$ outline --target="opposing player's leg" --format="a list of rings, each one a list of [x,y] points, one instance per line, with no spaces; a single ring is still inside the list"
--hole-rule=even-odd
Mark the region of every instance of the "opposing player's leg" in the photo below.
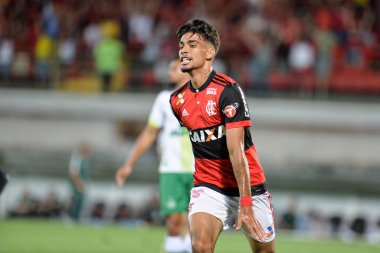
[[[164,244],[164,248],[166,252],[171,253],[181,252],[181,253],[186,251],[186,248],[183,227],[183,214],[181,213],[174,213],[167,216],[166,217],[166,229],[167,231],[165,240]]]
[[[193,253],[210,253],[214,252],[215,245],[219,235],[222,230],[223,226],[222,222],[217,218],[207,213],[202,212],[198,212],[193,214],[189,217],[190,233],[191,237]]]
[[[189,176],[192,183],[192,175],[186,175],[178,173],[166,173],[160,175],[160,184],[161,206],[161,214],[166,217],[166,226],[167,234],[165,239],[164,246],[166,252],[191,252],[190,238],[186,216],[189,199],[189,190],[184,188],[183,182],[188,180]],[[171,189],[177,189],[174,191]]]
[[[186,253],[192,253],[192,249],[190,233],[189,225],[188,221],[187,212],[182,214],[182,233],[183,241]]]
[[[72,202],[70,205],[68,212],[69,216],[76,222],[79,222],[81,217],[81,214],[84,202],[84,194],[80,192],[76,191],[75,191],[73,195]]]
[[[183,232],[183,222],[182,213],[174,213],[172,214],[167,216],[166,219],[166,224],[167,234],[170,236],[180,236]]]

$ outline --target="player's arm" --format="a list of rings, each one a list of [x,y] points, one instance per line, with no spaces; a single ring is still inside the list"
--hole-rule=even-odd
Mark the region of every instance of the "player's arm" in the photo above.
[[[82,192],[84,188],[84,183],[80,176],[78,171],[71,168],[69,170],[69,174],[70,178],[74,185],[77,191]]]
[[[252,235],[256,235],[260,239],[264,237],[264,231],[260,224],[257,220],[252,210],[251,191],[249,171],[248,164],[245,154],[244,149],[244,127],[238,127],[236,128],[227,128],[226,132],[227,144],[230,159],[232,164],[235,177],[239,188],[240,198],[240,209],[236,226],[236,230],[240,230],[241,226],[245,225]]]
[[[122,186],[127,178],[131,173],[134,165],[146,151],[150,149],[156,140],[159,132],[159,129],[149,124],[147,124],[137,139],[135,144],[128,158],[122,166],[118,170],[116,173],[115,179],[118,186]]]

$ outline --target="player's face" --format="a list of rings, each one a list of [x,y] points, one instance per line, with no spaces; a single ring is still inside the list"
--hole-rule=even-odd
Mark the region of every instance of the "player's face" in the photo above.
[[[183,35],[180,40],[179,45],[179,49],[180,67],[183,72],[190,72],[195,69],[202,67],[206,63],[207,55],[210,46],[200,35],[195,33],[190,32]]]
[[[86,144],[82,144],[79,149],[79,153],[80,152],[82,156],[87,157],[88,157],[90,153],[90,149],[88,145]]]

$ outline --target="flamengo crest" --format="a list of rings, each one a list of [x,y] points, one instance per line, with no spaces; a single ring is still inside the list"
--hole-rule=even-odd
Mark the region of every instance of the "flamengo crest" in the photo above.
[[[210,117],[211,116],[212,116],[217,114],[215,108],[216,104],[217,103],[211,100],[209,100],[206,106],[206,111]]]

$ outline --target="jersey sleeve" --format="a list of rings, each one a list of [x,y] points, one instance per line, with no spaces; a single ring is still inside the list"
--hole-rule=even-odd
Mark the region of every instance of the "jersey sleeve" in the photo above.
[[[219,99],[219,105],[226,127],[226,128],[247,127],[251,126],[251,122],[249,110],[244,94],[242,90],[238,84],[233,84],[226,86],[221,95]]]
[[[165,91],[159,93],[154,102],[148,119],[148,124],[153,127],[158,128],[162,128],[164,123],[165,118],[165,114],[164,109],[167,105],[163,104],[168,102],[166,98],[165,100]]]
[[[182,121],[178,115],[179,115],[177,110],[174,108],[178,108],[179,107],[173,106],[174,101],[173,103],[173,101],[174,97],[179,95],[177,94],[176,96],[176,92],[173,93],[172,93],[170,97],[170,101],[169,101],[172,111],[173,115],[175,116],[179,123],[181,127],[184,127],[184,125]]]

